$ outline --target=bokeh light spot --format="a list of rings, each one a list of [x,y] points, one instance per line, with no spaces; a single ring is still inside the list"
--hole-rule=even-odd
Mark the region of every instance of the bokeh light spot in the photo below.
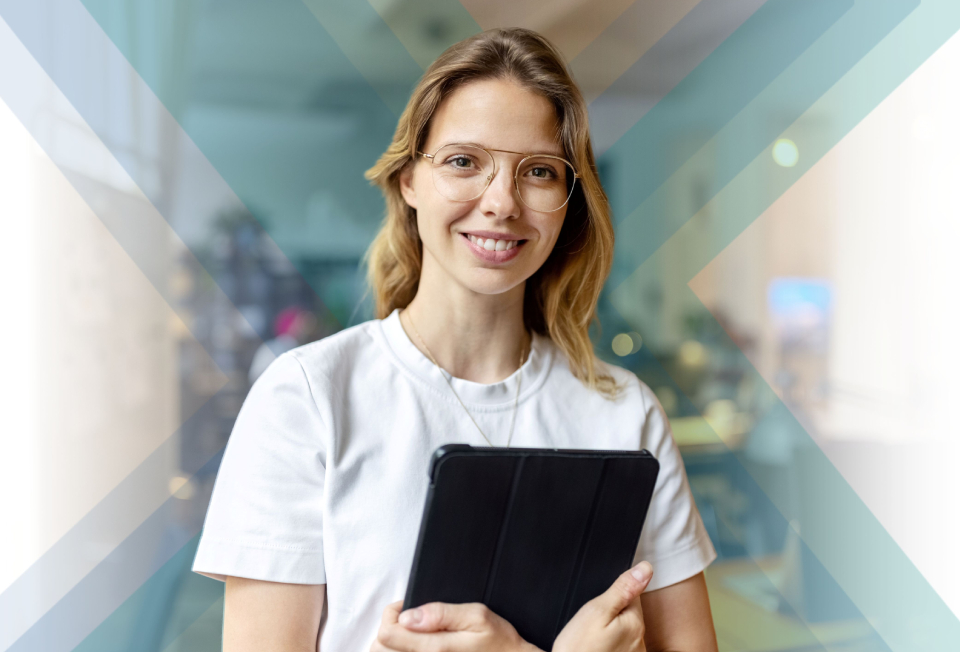
[[[678,350],[678,355],[680,363],[687,367],[699,367],[705,364],[706,360],[706,352],[705,348],[700,342],[693,340],[682,342]]]
[[[615,354],[622,357],[631,354],[633,351],[634,342],[630,335],[626,333],[622,333],[614,336],[612,343],[612,348]]]
[[[772,153],[774,161],[779,165],[783,167],[793,167],[798,162],[799,152],[796,144],[791,139],[781,138],[774,143]]]

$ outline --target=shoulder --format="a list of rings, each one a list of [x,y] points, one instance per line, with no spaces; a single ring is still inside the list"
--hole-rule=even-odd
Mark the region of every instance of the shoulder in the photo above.
[[[621,406],[641,410],[645,413],[654,408],[659,406],[655,393],[633,371],[606,361],[598,357],[594,357],[595,372],[599,376],[608,376],[613,379],[619,389],[618,395],[614,398],[608,397],[599,391],[590,389],[574,376],[567,358],[559,347],[548,338],[544,337],[544,342],[554,350],[555,364],[558,378],[563,380],[572,385],[582,388],[584,395],[604,402],[608,407]]]
[[[376,352],[371,350],[375,347],[377,338],[376,332],[379,328],[380,320],[374,319],[347,328],[336,333],[315,341],[292,349],[280,355],[272,366],[280,367],[288,373],[297,373],[297,367],[310,380],[324,379],[333,381],[358,365],[365,359],[376,359]]]
[[[340,394],[358,372],[362,375],[378,372],[372,368],[382,356],[377,354],[376,335],[380,320],[371,320],[348,328],[316,341],[289,350],[276,357],[254,383],[245,400],[246,405],[278,410],[286,406],[308,402],[325,414],[332,398]]]

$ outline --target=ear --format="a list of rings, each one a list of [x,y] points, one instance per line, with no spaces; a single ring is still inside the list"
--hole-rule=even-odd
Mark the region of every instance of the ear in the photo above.
[[[413,162],[408,162],[400,172],[399,179],[400,191],[406,203],[413,209],[417,209],[417,199],[415,190],[413,186],[413,171],[414,167]]]

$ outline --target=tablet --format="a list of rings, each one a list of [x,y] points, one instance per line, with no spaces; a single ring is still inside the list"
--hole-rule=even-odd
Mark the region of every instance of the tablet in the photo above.
[[[632,564],[660,466],[648,451],[599,451],[544,449],[478,448],[458,444],[439,447],[432,458],[429,472],[431,480],[404,602],[404,610],[430,602],[465,603],[480,602],[511,623],[525,640],[547,651],[560,631],[582,605],[605,591]]]

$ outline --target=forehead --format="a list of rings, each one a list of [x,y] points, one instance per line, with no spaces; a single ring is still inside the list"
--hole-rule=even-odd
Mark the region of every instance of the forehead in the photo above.
[[[428,136],[424,146],[426,151],[434,151],[442,145],[455,142],[475,143],[488,148],[534,153],[548,153],[563,156],[563,149],[557,137],[558,123],[554,106],[550,100],[509,80],[491,79],[466,83],[449,94],[441,103],[432,117]]]

